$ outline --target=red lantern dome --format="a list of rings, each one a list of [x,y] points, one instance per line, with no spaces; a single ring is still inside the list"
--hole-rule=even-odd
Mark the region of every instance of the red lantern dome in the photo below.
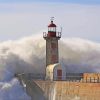
[[[51,20],[51,22],[48,26],[48,36],[51,37],[56,37],[56,26],[53,22],[53,20]]]
[[[53,22],[52,20],[51,23],[47,26],[50,27],[56,27],[56,26]]]

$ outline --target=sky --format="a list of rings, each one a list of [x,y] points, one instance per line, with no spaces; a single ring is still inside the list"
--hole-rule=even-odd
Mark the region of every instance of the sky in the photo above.
[[[10,1],[6,0],[0,0],[0,2],[60,2],[73,3],[83,3],[87,4],[85,3],[92,4],[92,3],[95,4],[100,3],[100,0],[8,0]]]
[[[47,27],[50,22],[50,19],[52,16],[55,17],[54,21],[57,26],[59,32],[61,26],[63,30],[62,35],[62,37],[75,37],[87,39],[93,41],[100,42],[100,27],[99,29],[100,23],[100,0],[8,0],[0,0],[0,41],[13,40],[19,39],[20,38],[30,36],[36,34],[40,34],[42,37],[43,32],[47,30]]]

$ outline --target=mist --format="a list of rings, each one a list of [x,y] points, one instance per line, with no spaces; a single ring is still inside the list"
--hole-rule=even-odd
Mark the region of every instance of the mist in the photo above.
[[[46,57],[45,59],[46,52],[45,47],[46,49],[45,42],[46,43],[44,39],[39,36],[41,35],[32,35],[34,36],[27,37],[14,41],[9,41],[1,42],[0,45],[0,99],[3,100],[30,100],[30,98],[25,92],[16,78],[14,78],[14,74],[17,73],[44,73],[45,69],[45,63]],[[100,45],[99,43],[95,43],[91,41],[78,38],[64,38],[66,39],[61,39],[59,42],[59,62],[60,62],[62,66],[64,66],[66,70],[68,73],[71,72],[79,73],[86,72],[94,72],[99,73],[100,71],[100,49]]]

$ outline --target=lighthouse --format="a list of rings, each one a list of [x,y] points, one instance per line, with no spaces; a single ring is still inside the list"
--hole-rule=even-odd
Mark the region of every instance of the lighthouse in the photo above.
[[[46,33],[47,32],[43,32],[43,37],[46,41],[46,79],[51,80],[57,79],[61,80],[63,75],[64,75],[63,70],[63,69],[59,63],[59,53],[58,44],[58,40],[60,40],[61,36],[61,32],[57,32],[57,27],[55,23],[54,25],[53,18],[51,18],[51,21],[49,25],[48,26],[48,32]]]
[[[61,37],[61,32],[58,32],[56,31],[57,27],[55,23],[54,25],[53,18],[51,18],[51,21],[49,25],[48,26],[48,32],[46,33],[47,32],[43,32],[43,37],[46,41],[46,66],[50,65],[51,64],[59,63],[59,53],[58,50],[59,52],[58,47],[58,41]]]

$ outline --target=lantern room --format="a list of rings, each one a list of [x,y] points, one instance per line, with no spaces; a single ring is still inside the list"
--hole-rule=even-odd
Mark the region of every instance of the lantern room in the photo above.
[[[56,37],[56,26],[53,22],[53,20],[51,20],[51,22],[48,26],[48,36],[51,37]]]
[[[53,18],[52,16],[50,24],[48,26],[48,32],[43,32],[43,37],[44,39],[51,38],[55,38],[60,39],[61,37],[62,29],[61,27],[61,32],[57,32],[57,28],[56,23],[55,25],[53,21],[54,19],[53,20],[54,16]]]

